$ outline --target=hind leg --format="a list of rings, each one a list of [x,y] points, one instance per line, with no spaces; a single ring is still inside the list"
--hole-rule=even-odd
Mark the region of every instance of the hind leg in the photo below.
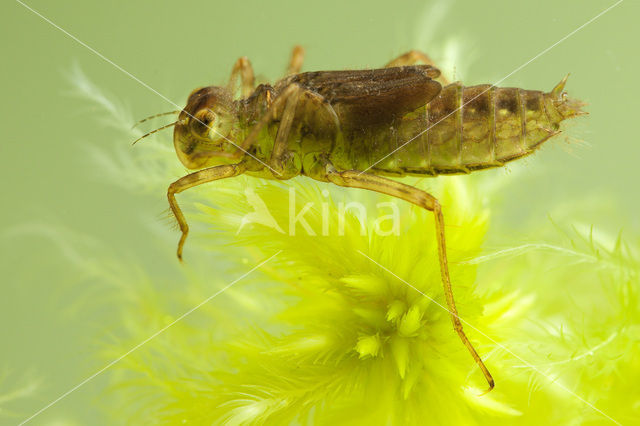
[[[489,386],[487,392],[494,388],[494,380],[486,366],[465,334],[456,306],[450,279],[446,251],[444,221],[440,204],[436,198],[422,190],[387,178],[351,170],[337,171],[327,159],[326,163],[325,176],[326,180],[340,186],[365,189],[396,197],[412,203],[433,213],[435,217],[435,230],[439,259],[441,276],[445,297],[453,328],[482,372]]]

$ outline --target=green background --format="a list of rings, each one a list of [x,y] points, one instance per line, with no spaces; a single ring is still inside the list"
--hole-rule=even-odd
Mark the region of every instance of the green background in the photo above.
[[[135,118],[175,108],[15,1],[4,1],[0,7],[1,107],[2,139],[0,146],[2,209],[0,326],[0,368],[8,372],[0,387],[1,395],[34,377],[42,382],[36,394],[0,407],[18,414],[14,419],[0,418],[10,424],[35,412],[101,367],[93,353],[95,340],[109,320],[109,311],[83,308],[98,292],[79,304],[73,286],[91,284],[90,278],[79,276],[61,250],[59,237],[46,238],[55,229],[81,236],[150,268],[175,274],[174,240],[156,236],[165,204],[165,193],[139,195],[101,177],[101,170],[89,157],[86,147],[131,143],[117,132],[100,124],[97,110],[70,95],[69,75],[75,62],[100,87],[129,105]],[[451,2],[407,1],[323,2],[91,1],[50,2],[31,0],[28,5],[179,105],[197,85],[225,83],[234,60],[246,54],[258,74],[272,81],[280,76],[294,43],[306,47],[305,70],[375,67],[412,48],[430,53],[446,72],[468,85],[496,82],[613,4],[613,0]],[[562,136],[548,145],[522,168],[518,186],[510,186],[503,195],[505,211],[498,219],[517,224],[526,214],[544,225],[557,206],[578,200],[585,205],[578,220],[612,232],[622,230],[636,236],[640,227],[638,188],[640,147],[636,137],[638,121],[638,53],[640,3],[627,0],[503,81],[500,85],[549,90],[569,71],[568,93],[589,103],[590,116],[570,126],[568,134],[589,144],[566,143]],[[99,376],[36,418],[31,424],[101,424],[96,410],[103,384]],[[460,43],[460,63],[452,70],[445,46],[450,39]],[[437,14],[446,4],[448,13]]]

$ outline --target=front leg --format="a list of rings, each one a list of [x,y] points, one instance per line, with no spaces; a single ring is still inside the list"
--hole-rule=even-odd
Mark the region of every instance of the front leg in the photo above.
[[[253,127],[247,137],[234,147],[237,148],[232,152],[225,152],[213,151],[201,153],[201,156],[214,156],[226,158],[230,160],[240,160],[257,141],[261,131],[278,117],[278,111],[284,108],[288,98],[297,91],[298,86],[294,84],[285,88],[279,96],[274,100],[270,102],[269,108]]]
[[[417,63],[421,63],[432,66],[439,69],[435,64],[431,58],[426,54],[417,50],[412,50],[396,58],[385,65],[385,68],[394,67],[413,65]],[[449,85],[450,81],[441,74],[438,80],[444,85]]]
[[[291,96],[297,93],[300,88],[297,84],[293,84],[288,86],[278,95],[276,99],[272,101],[267,111],[258,121],[253,127],[248,136],[237,146],[235,151],[231,153],[225,153],[225,156],[230,159],[239,159],[256,143],[261,132],[266,126],[278,118],[279,111],[285,108],[285,104]]]
[[[291,84],[282,90],[272,103],[267,111],[252,128],[248,136],[240,143],[239,148],[233,153],[228,158],[238,159],[257,142],[258,138],[265,127],[279,119],[280,123],[269,162],[271,170],[276,178],[285,179],[290,178],[294,170],[285,170],[282,161],[288,152],[286,148],[289,140],[290,133],[297,115],[297,109],[300,99],[307,108],[300,114],[302,118],[310,128],[318,128],[318,126],[330,126],[331,131],[336,131],[338,127],[338,118],[335,112],[331,107],[320,95],[302,88],[297,84]],[[320,107],[314,109],[314,105]]]
[[[174,182],[169,186],[167,194],[170,208],[177,221],[182,234],[178,244],[177,253],[178,258],[182,261],[182,257],[183,247],[189,231],[189,227],[185,218],[176,200],[175,195],[187,189],[209,182],[225,178],[237,176],[243,173],[247,168],[245,163],[237,163],[239,164],[215,166],[191,173],[181,178]]]
[[[303,89],[297,85],[290,85],[280,97],[284,103],[284,108],[280,118],[280,122],[269,161],[269,164],[276,177],[282,179],[287,179],[298,174],[301,167],[296,170],[295,160],[286,162],[285,157],[290,154],[286,149],[288,144],[292,126],[294,122],[298,103]],[[286,170],[288,165],[291,170]]]
[[[454,329],[484,375],[489,385],[488,393],[494,386],[494,381],[490,373],[464,332],[456,307],[449,275],[446,251],[444,221],[440,205],[436,198],[422,190],[387,178],[351,170],[338,172],[328,160],[325,164],[326,179],[334,184],[346,187],[361,188],[381,193],[402,199],[434,213],[441,277],[449,313]]]

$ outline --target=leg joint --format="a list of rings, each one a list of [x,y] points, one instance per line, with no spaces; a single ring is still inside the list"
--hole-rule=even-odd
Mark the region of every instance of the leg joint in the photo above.
[[[177,184],[177,182],[172,182],[169,186],[167,192],[169,196],[170,196],[179,192],[179,187]]]

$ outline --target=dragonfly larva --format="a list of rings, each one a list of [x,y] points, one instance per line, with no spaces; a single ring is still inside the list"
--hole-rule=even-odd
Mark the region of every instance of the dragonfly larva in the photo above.
[[[443,215],[437,199],[424,191],[389,178],[408,175],[430,176],[465,173],[500,166],[534,152],[542,143],[558,133],[561,121],[583,114],[581,102],[567,97],[564,91],[566,77],[549,92],[482,85],[465,87],[459,82],[448,84],[426,54],[413,50],[379,69],[340,71],[300,72],[304,51],[297,46],[293,52],[286,76],[273,85],[261,84],[255,87],[253,70],[248,58],[241,58],[235,63],[227,87],[209,86],[193,90],[173,127],[175,149],[180,160],[188,169],[199,169],[172,183],[168,189],[168,201],[182,233],[176,252],[180,260],[189,228],[175,197],[177,193],[201,184],[244,174],[264,178],[285,180],[300,175],[346,187],[367,189],[403,199],[434,213],[441,275],[448,308],[454,328],[482,371],[491,389],[495,386],[493,378],[465,334],[456,309],[448,271]],[[241,98],[234,97],[239,79]]]

